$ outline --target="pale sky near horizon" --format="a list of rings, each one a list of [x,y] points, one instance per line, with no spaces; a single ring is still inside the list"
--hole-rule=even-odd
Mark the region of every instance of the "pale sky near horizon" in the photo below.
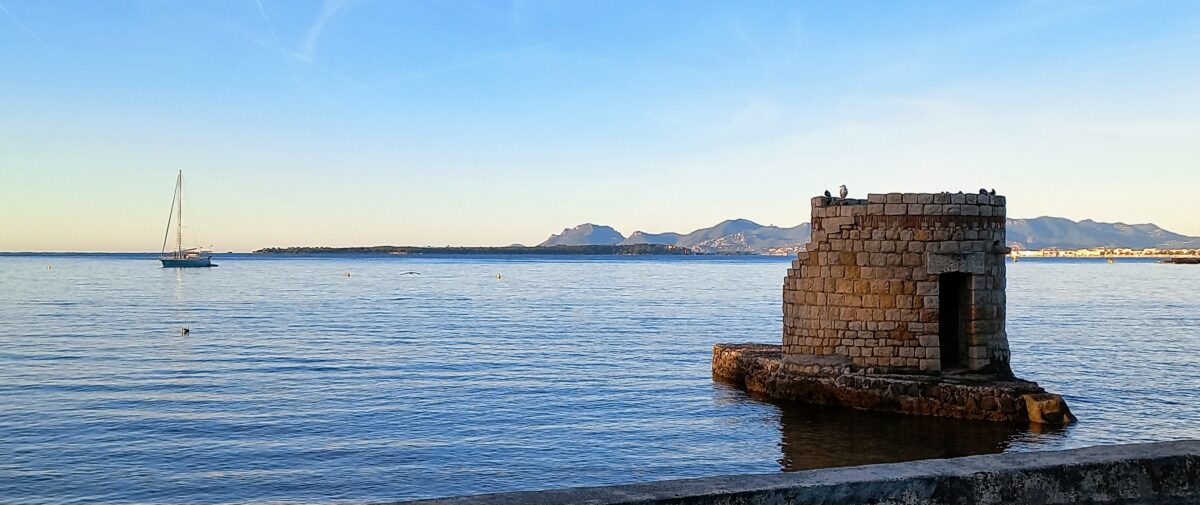
[[[1200,236],[1200,2],[909,2],[479,1],[108,1],[0,0],[0,251],[155,251],[161,243],[177,169],[185,171],[185,219],[218,251],[294,245],[535,245],[552,233],[588,221],[623,231],[686,232],[735,217],[787,227],[808,221],[808,198],[844,182],[856,197],[870,192],[996,189],[1008,196],[1010,217],[1052,216],[1129,223],[1152,222],[1178,233]]]

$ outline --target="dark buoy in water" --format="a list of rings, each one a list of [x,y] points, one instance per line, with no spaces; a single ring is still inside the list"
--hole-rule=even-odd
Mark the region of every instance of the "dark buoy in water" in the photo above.
[[[185,337],[190,335],[190,328],[185,326],[185,327],[181,328],[180,331],[181,336]]]

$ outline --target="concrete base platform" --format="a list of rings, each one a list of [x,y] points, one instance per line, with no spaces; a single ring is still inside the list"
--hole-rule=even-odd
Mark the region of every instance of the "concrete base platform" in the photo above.
[[[716,344],[713,349],[712,370],[715,378],[733,383],[751,392],[779,399],[826,405],[837,405],[857,409],[1004,422],[1034,422],[1057,425],[1074,422],[1075,418],[1060,396],[1048,393],[1034,382],[1013,378],[967,373],[946,372],[938,375],[869,373],[832,360],[799,360],[783,356],[780,345],[748,344]]]

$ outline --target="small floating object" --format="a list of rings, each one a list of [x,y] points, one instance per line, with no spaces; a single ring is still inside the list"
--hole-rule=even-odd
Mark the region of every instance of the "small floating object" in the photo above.
[[[53,266],[52,268],[52,265],[48,265],[48,270],[52,270]]]
[[[502,279],[502,275],[501,274],[497,274],[496,277],[498,280]]]
[[[1116,262],[1115,258],[1111,258],[1111,257],[1107,259],[1107,263],[1109,264],[1113,264]]]
[[[420,275],[420,273],[419,272],[411,271],[405,271],[407,272],[403,272],[399,275]]]
[[[180,329],[180,334],[185,337],[190,335],[190,328],[185,326]]]
[[[347,277],[351,277],[351,273],[350,272],[346,272],[345,275]]]

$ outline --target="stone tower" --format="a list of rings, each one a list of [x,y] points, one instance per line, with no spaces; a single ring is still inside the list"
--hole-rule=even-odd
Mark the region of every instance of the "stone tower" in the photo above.
[[[848,372],[933,374],[950,371],[989,373],[1002,377],[1011,377],[1005,319],[1005,202],[1002,196],[956,193],[893,193],[868,195],[867,199],[812,198],[812,238],[788,271],[783,290],[783,351],[785,363],[805,373],[837,375]]]

